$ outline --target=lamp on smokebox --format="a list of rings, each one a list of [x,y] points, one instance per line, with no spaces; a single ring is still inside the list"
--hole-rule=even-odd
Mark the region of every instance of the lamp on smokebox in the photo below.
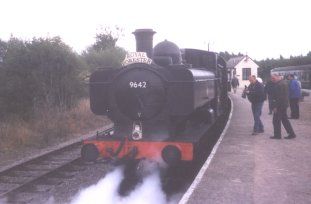
[[[133,124],[132,139],[134,140],[138,140],[142,139],[142,126],[141,122],[137,123],[139,122],[134,122]]]

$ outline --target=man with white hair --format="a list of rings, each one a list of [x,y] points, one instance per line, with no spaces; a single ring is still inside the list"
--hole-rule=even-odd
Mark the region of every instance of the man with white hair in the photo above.
[[[287,110],[289,103],[289,97],[288,86],[287,82],[282,79],[280,75],[272,74],[271,77],[271,81],[275,84],[272,95],[272,103],[273,113],[273,118],[274,136],[270,137],[272,139],[281,139],[281,122],[288,134],[288,136],[283,138],[287,139],[291,139],[296,137],[296,135],[288,119],[287,114]]]

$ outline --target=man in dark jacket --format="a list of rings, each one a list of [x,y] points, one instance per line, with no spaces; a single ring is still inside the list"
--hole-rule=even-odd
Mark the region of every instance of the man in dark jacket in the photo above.
[[[271,74],[271,79],[275,84],[274,90],[272,95],[273,99],[273,104],[272,102],[273,109],[274,115],[273,113],[273,118],[274,136],[270,137],[272,139],[281,139],[281,121],[283,125],[288,134],[288,136],[284,138],[287,139],[291,139],[296,137],[296,136],[287,116],[287,108],[289,103],[289,99],[288,86],[287,82],[283,80],[280,76],[273,74],[272,76]]]
[[[265,92],[267,96],[269,105],[269,114],[270,116],[273,112],[272,103],[272,97],[274,86],[275,84],[270,80],[266,83],[265,88]]]
[[[263,104],[265,99],[264,87],[261,83],[257,81],[256,76],[252,75],[250,76],[249,77],[250,84],[248,87],[246,92],[248,98],[251,103],[251,106],[254,120],[254,124],[253,131],[252,135],[256,135],[259,133],[263,133],[264,131],[264,127],[262,122],[260,118],[262,111]]]

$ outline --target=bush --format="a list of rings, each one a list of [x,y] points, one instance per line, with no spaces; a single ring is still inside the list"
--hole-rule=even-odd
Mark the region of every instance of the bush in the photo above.
[[[74,53],[71,48],[63,43],[59,37],[45,39],[41,38],[26,42],[12,37],[7,43],[6,48],[4,52],[1,72],[1,79],[0,100],[0,111],[3,113],[2,116],[16,115],[28,120],[38,109],[49,107],[59,107],[63,110],[72,107],[79,98],[86,94],[86,89],[80,75],[83,69],[86,69],[86,65],[77,54]]]
[[[36,114],[35,118],[29,121],[26,121],[19,118],[13,117],[0,124],[0,150],[5,152],[9,151],[13,151],[27,147],[33,147],[42,148],[59,142],[68,140],[70,138],[84,134],[91,130],[104,126],[106,124],[111,123],[106,117],[96,116],[89,109],[89,99],[82,99],[75,107],[70,110],[64,112],[57,108],[42,110]]]

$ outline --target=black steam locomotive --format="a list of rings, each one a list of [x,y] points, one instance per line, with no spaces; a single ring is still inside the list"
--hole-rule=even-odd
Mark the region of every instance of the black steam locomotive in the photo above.
[[[99,136],[93,140],[85,141],[81,152],[84,159],[88,161],[95,161],[98,157],[119,158],[148,159],[160,161],[164,161],[169,164],[181,161],[191,161],[195,159],[196,148],[208,127],[214,123],[220,115],[224,113],[225,108],[228,103],[227,88],[228,75],[225,62],[217,53],[193,49],[179,49],[177,45],[166,40],[158,44],[153,48],[153,36],[155,32],[150,29],[138,29],[133,33],[136,38],[137,52],[127,54],[122,67],[100,69],[92,74],[90,78],[90,100],[92,112],[98,115],[107,115],[114,123],[114,134]]]

